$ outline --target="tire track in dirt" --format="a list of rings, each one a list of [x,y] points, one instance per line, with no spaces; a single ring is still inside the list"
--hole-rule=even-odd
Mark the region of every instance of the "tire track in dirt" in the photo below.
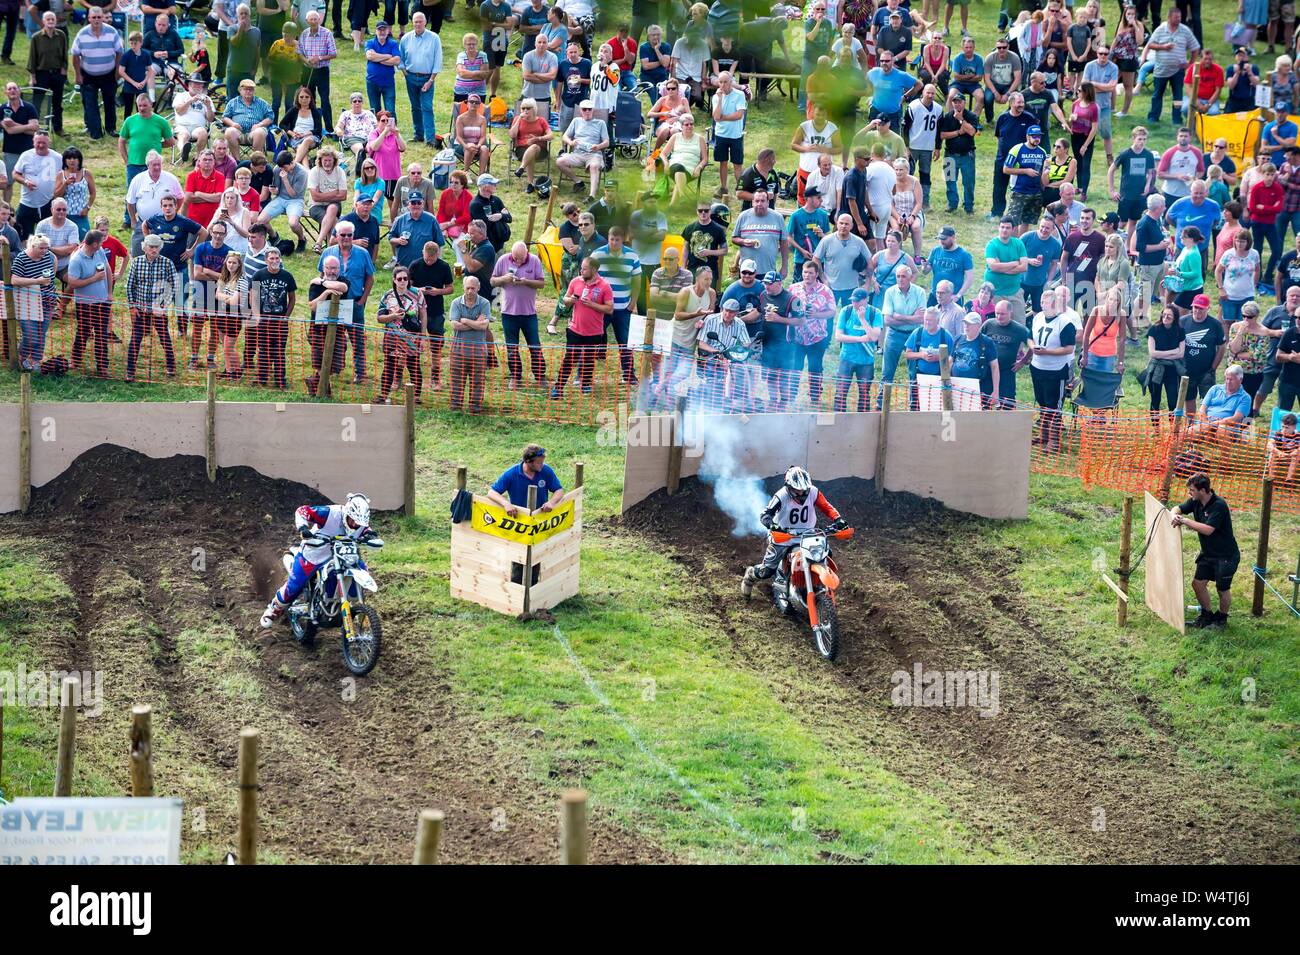
[[[437,807],[447,813],[442,857],[449,862],[552,862],[558,857],[557,792],[531,778],[521,755],[503,752],[474,718],[460,711],[427,630],[413,614],[386,613],[386,640],[378,669],[356,682],[355,699],[345,699],[338,636],[329,630],[314,649],[298,646],[284,627],[262,632],[256,623],[265,603],[258,597],[259,555],[279,554],[290,533],[293,508],[320,496],[310,489],[232,468],[209,485],[201,458],[152,459],[104,445],[85,454],[59,478],[37,491],[30,517],[17,527],[48,542],[52,558],[78,599],[75,637],[50,639],[37,649],[53,663],[94,660],[113,686],[115,707],[141,701],[154,703],[159,787],[208,806],[209,829],[234,844],[234,778],[239,727],[254,724],[262,733],[260,764],[262,845],[265,853],[292,861],[409,863],[419,809]],[[592,861],[669,861],[658,847],[595,814],[591,821]],[[378,571],[386,594],[400,590],[402,574]],[[124,778],[125,758],[119,764],[97,767]],[[428,586],[428,578],[411,573],[406,586]],[[207,789],[186,777],[212,776]],[[89,733],[116,732],[98,724]],[[184,759],[194,760],[200,767],[177,766]]]
[[[731,521],[714,507],[708,489],[691,480],[668,507],[662,491],[626,516],[623,528],[650,534],[688,568],[706,594],[693,605],[715,608],[738,661],[763,675],[787,704],[836,746],[847,736],[901,778],[951,804],[967,826],[995,841],[1067,861],[1156,862],[1291,862],[1300,852],[1300,836],[1283,811],[1237,778],[1195,763],[1156,705],[1135,700],[1122,668],[1101,669],[1080,658],[1070,634],[1039,626],[1014,586],[1014,559],[980,537],[983,522],[946,513],[935,503],[892,494],[879,506],[861,481],[832,482],[825,488],[858,529],[857,539],[835,553],[845,582],[839,596],[845,648],[835,666],[818,659],[798,624],[778,618],[762,587],[749,605],[738,594],[739,575],[761,552],[762,540],[730,537]],[[910,672],[918,661],[928,670],[996,670],[1001,678],[999,714],[985,719],[970,707],[893,707],[890,698],[894,671]],[[693,551],[680,549],[684,540],[703,543]]]

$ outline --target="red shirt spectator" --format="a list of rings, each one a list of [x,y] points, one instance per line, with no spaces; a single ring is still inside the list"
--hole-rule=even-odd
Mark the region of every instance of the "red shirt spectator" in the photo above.
[[[102,246],[108,261],[108,268],[110,273],[116,273],[116,264],[119,258],[124,259],[128,257],[128,250],[117,238],[110,234],[106,234]]]
[[[1248,202],[1251,224],[1273,225],[1282,209],[1285,196],[1284,187],[1279,183],[1275,176],[1257,183],[1250,189]]]
[[[586,336],[596,336],[604,334],[605,314],[593,308],[587,303],[592,301],[602,304],[608,304],[614,302],[612,288],[604,278],[597,276],[595,280],[589,283],[580,275],[572,280],[566,293],[576,298],[570,322],[570,328],[575,335]]]
[[[224,191],[226,182],[224,175],[214,168],[210,175],[204,176],[200,168],[195,168],[186,178],[184,188],[188,197],[196,193],[219,194]],[[190,199],[185,214],[201,226],[207,228],[220,203]]]
[[[244,206],[253,212],[261,212],[261,201],[260,194],[258,190],[251,187],[241,197]]]
[[[460,189],[458,198],[456,189],[448,188],[440,192],[436,220],[445,227],[447,223],[453,223],[457,230],[456,235],[467,230],[470,220],[470,208],[471,196],[468,189]]]
[[[1200,72],[1196,95],[1198,99],[1208,102],[1217,101],[1220,93],[1226,82],[1226,77],[1223,68],[1216,63],[1202,61],[1200,65]],[[1185,72],[1184,82],[1188,87],[1192,83],[1194,64],[1189,64]]]
[[[616,35],[607,41],[605,45],[611,47],[613,54],[612,61],[624,71],[633,71],[638,65],[638,53],[639,47],[635,39],[629,36],[621,37]]]

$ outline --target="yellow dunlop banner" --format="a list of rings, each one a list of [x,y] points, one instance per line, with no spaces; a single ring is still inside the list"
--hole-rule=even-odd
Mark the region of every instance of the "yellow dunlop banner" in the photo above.
[[[475,500],[473,504],[471,525],[474,530],[509,541],[526,544],[539,542],[572,527],[574,523],[574,500],[569,500],[547,513],[539,512],[529,517],[522,508],[516,517],[508,516],[503,508]]]

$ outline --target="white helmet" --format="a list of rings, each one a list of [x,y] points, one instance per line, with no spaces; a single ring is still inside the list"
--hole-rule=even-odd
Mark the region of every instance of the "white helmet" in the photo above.
[[[791,466],[785,474],[785,486],[790,495],[801,504],[807,496],[812,487],[810,475],[804,468],[797,466]]]
[[[365,495],[358,493],[349,493],[344,507],[345,517],[357,526],[363,528],[369,526],[371,510],[369,500]]]

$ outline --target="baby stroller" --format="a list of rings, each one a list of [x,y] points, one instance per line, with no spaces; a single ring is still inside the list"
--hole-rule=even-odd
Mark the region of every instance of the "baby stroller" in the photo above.
[[[632,91],[620,90],[613,119],[613,144],[618,154],[626,158],[640,160],[647,141],[646,125],[642,111],[642,102],[639,95]]]

